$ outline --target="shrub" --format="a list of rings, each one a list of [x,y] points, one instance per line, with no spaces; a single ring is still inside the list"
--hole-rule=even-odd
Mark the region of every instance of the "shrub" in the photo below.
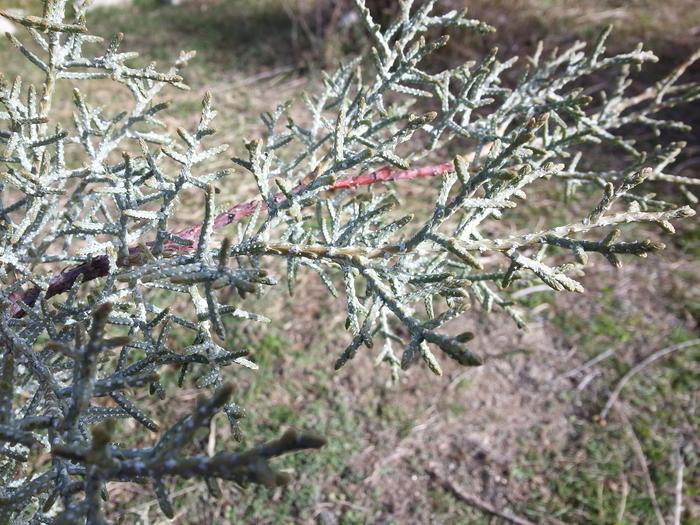
[[[315,272],[333,295],[343,294],[351,343],[338,355],[336,370],[378,341],[377,362],[387,364],[393,377],[419,362],[439,376],[443,357],[471,367],[483,363],[467,346],[473,333],[444,326],[473,307],[504,312],[522,329],[527,321],[509,298],[512,292],[540,282],[557,291],[584,292],[577,278],[593,252],[617,266],[625,256],[644,256],[663,247],[653,239],[621,240],[627,224],[648,223],[673,233],[672,220],[693,216],[692,208],[667,202],[643,189],[651,180],[676,183],[678,197],[697,202],[686,186],[698,182],[669,174],[668,168],[684,146],[675,142],[645,152],[629,134],[641,126],[655,131],[685,127],[658,115],[666,109],[699,98],[700,86],[676,82],[698,53],[652,87],[629,95],[631,71],[656,57],[641,48],[615,56],[605,56],[606,31],[589,50],[580,42],[565,50],[528,57],[519,80],[509,88],[500,79],[516,60],[501,61],[495,50],[480,62],[436,72],[429,56],[446,44],[449,27],[486,32],[492,29],[462,12],[436,13],[432,3],[403,2],[398,19],[381,30],[361,0],[355,2],[371,42],[370,60],[353,59],[325,77],[322,89],[304,99],[304,110],[292,112],[289,102],[262,116],[267,133],[246,143],[247,157],[232,159],[255,178],[259,199],[221,211],[216,194],[232,171],[207,169],[227,148],[212,144],[214,112],[211,96],[205,96],[197,127],[170,135],[160,117],[168,105],[157,100],[164,87],[186,88],[180,72],[192,55],[183,53],[168,71],[132,66],[136,54],[120,51],[121,35],[116,36],[94,57],[83,52],[102,43],[85,28],[85,1],[46,0],[42,16],[2,15],[26,27],[34,44],[7,37],[45,79],[39,89],[17,78],[0,85],[1,196],[0,205],[0,339],[3,359],[0,386],[0,521],[6,523],[106,523],[101,504],[108,481],[151,482],[164,514],[172,516],[166,479],[200,477],[217,494],[216,479],[275,485],[287,480],[268,461],[279,454],[323,445],[322,437],[289,430],[279,440],[210,457],[200,453],[196,436],[217,412],[225,411],[236,437],[243,410],[232,401],[232,378],[239,367],[256,368],[255,357],[227,343],[235,321],[268,322],[264,316],[238,307],[231,295],[260,297],[277,284],[278,260],[286,264],[286,284],[293,294],[299,271]],[[192,381],[210,395],[201,399],[192,414],[161,430],[131,394],[147,388],[159,400],[173,399],[175,387],[161,383],[159,370],[176,366],[180,385]],[[559,186],[584,201],[567,201],[562,210],[574,216],[590,197],[596,201],[582,218],[543,229],[515,230],[514,209],[536,201],[543,188]],[[95,107],[77,86],[107,80],[132,96],[130,107]],[[440,185],[412,215],[398,205],[401,182],[434,177]],[[200,226],[176,230],[184,192],[201,193],[205,218]],[[119,442],[119,418],[132,418],[155,435],[152,446],[132,446]],[[66,86],[73,86],[74,122],[61,122],[57,115]],[[611,148],[620,153],[610,164],[586,156],[597,148]],[[595,82],[602,70],[615,70],[617,81],[606,87]],[[190,344],[178,348],[170,335],[184,331]],[[463,152],[453,162],[429,165],[452,151]],[[235,223],[237,231],[220,241],[218,235]]]

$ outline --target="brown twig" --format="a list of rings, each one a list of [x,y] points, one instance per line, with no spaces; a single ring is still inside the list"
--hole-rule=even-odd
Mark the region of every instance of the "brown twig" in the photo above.
[[[621,378],[614,389],[600,415],[600,419],[604,420],[612,407],[616,402],[622,390],[632,377],[649,365],[662,358],[676,351],[681,350],[700,344],[700,338],[698,338],[664,348],[653,353],[637,364],[633,367],[625,374]]]
[[[397,172],[392,167],[387,166],[373,172],[346,179],[338,180],[327,189],[333,191],[372,185],[378,183],[383,183],[437,176],[452,170],[454,165],[450,162],[437,165]],[[260,200],[253,200],[245,203],[238,204],[217,216],[214,222],[214,230],[219,230],[252,214],[258,206],[264,212],[268,206]],[[193,242],[197,240],[200,234],[202,223],[179,231],[175,234],[182,238]],[[191,247],[166,242],[166,249],[177,250],[189,250]],[[277,204],[287,199],[284,194],[280,192],[273,197]],[[293,191],[297,193],[305,188],[307,184],[301,183]]]
[[[620,417],[624,428],[630,439],[631,445],[641,468],[648,495],[652,505],[657,521],[659,525],[667,525],[661,512],[656,495],[655,488],[651,478],[646,457],[640,442],[632,426],[623,409],[617,406],[617,413]]]
[[[597,355],[593,358],[585,362],[585,363],[557,376],[552,382],[555,382],[561,379],[567,379],[572,377],[576,375],[581,372],[588,370],[588,369],[611,356],[616,352],[616,348],[611,348]]]
[[[461,487],[438,473],[435,469],[428,467],[426,471],[432,479],[438,483],[441,487],[463,502],[485,513],[499,518],[516,525],[534,525],[534,523],[522,517],[516,515],[506,510],[500,510],[489,503],[467,492]]]
[[[451,162],[441,164],[401,171],[388,166],[367,174],[362,174],[351,178],[338,180],[328,188],[329,191],[354,188],[381,183],[438,176],[454,169]],[[79,265],[66,268],[52,278],[44,296],[47,299],[66,292],[71,289],[78,278],[82,276],[83,283],[108,275],[110,262],[105,254],[92,258],[88,261]],[[235,205],[217,216],[214,222],[214,230],[219,230],[252,214],[259,205],[265,211],[267,206],[262,201],[255,200]],[[18,291],[10,296],[10,306],[13,317],[20,318],[24,316],[25,312],[19,301],[30,307],[35,304],[41,292],[40,287],[34,287],[24,291]],[[194,242],[198,239],[203,224],[198,225],[175,232],[178,237]],[[141,246],[129,247],[129,259],[118,261],[117,265],[127,265],[143,251]],[[193,247],[166,241],[164,248],[171,251],[190,251]],[[281,193],[277,193],[274,198],[276,202],[282,202],[287,198]],[[294,191],[301,191],[306,185],[300,184]]]

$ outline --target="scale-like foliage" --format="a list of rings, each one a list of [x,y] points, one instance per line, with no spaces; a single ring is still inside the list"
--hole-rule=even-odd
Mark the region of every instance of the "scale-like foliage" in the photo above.
[[[226,151],[226,145],[210,146],[215,113],[210,96],[205,97],[198,126],[171,136],[159,117],[168,105],[157,100],[165,86],[186,89],[180,71],[192,56],[184,53],[167,72],[130,66],[137,55],[120,50],[121,34],[104,45],[85,28],[86,1],[46,0],[43,16],[0,15],[26,27],[34,43],[8,39],[45,77],[39,89],[16,78],[0,83],[0,347],[3,356],[0,395],[0,523],[105,523],[101,502],[108,481],[151,482],[164,514],[173,515],[165,480],[173,476],[206,478],[210,490],[217,479],[275,485],[286,480],[267,460],[285,452],[322,445],[322,438],[289,430],[278,440],[238,452],[194,456],[195,435],[220,411],[225,411],[236,436],[243,411],[230,398],[238,369],[256,369],[255,356],[230,346],[231,319],[267,323],[267,318],[234,305],[231,290],[243,297],[274,286],[283,260],[290,293],[300,271],[315,271],[333,295],[343,295],[351,341],[335,362],[338,369],[379,338],[377,361],[389,364],[393,377],[420,360],[439,376],[443,357],[471,367],[483,363],[467,346],[473,333],[443,328],[475,304],[488,313],[496,306],[523,328],[527,313],[516,310],[510,294],[539,282],[557,291],[584,292],[578,278],[592,251],[618,266],[623,255],[645,256],[663,246],[651,240],[621,240],[626,224],[647,222],[673,233],[672,220],[694,215],[692,208],[663,201],[643,188],[648,180],[675,183],[681,197],[697,202],[685,186],[699,183],[667,172],[684,145],[672,144],[644,152],[626,132],[642,125],[656,132],[685,126],[658,116],[666,109],[700,98],[700,86],[676,82],[698,53],[663,80],[641,92],[628,94],[631,70],[656,57],[641,48],[615,56],[605,55],[606,32],[589,50],[582,42],[545,57],[540,47],[512,87],[501,79],[516,60],[501,61],[495,51],[479,62],[436,72],[429,57],[447,43],[445,29],[492,30],[462,12],[436,13],[432,2],[402,1],[400,17],[386,29],[376,24],[362,0],[355,1],[371,42],[371,60],[353,60],[325,76],[322,89],[306,98],[305,118],[285,104],[262,116],[267,133],[246,143],[247,157],[233,159],[255,178],[260,198],[222,212],[216,196],[233,170],[213,171],[206,168]],[[503,228],[516,209],[537,198],[536,189],[562,182],[568,196],[601,194],[590,213],[544,230]],[[132,392],[145,388],[162,400],[177,394],[158,377],[163,367],[178,367],[180,378],[210,392],[189,415],[163,431]],[[439,186],[412,215],[398,207],[397,185],[385,183],[439,176]],[[121,85],[133,96],[130,107],[96,107],[80,89],[95,79]],[[194,191],[201,193],[205,220],[198,226],[177,231],[179,196]],[[121,444],[115,420],[129,417],[158,436],[152,447]],[[627,161],[624,167],[584,159],[594,146],[619,149]],[[58,95],[73,86],[73,123],[59,123],[56,108],[67,104]],[[416,167],[458,149],[456,161],[423,168]],[[189,333],[190,344],[182,349],[172,343],[171,330]],[[615,70],[617,81],[603,88],[597,81],[602,70]],[[83,56],[86,44],[104,46],[101,55]],[[235,222],[238,229],[217,240]],[[351,191],[366,185],[372,192]]]

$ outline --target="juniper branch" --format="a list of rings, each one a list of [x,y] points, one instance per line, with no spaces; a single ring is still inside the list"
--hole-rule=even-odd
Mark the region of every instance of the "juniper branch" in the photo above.
[[[233,346],[230,334],[238,322],[270,322],[264,315],[239,308],[237,297],[258,296],[278,285],[277,273],[286,265],[287,290],[294,293],[300,271],[313,271],[333,296],[343,293],[350,343],[335,362],[342,368],[361,352],[379,347],[377,361],[388,365],[393,377],[421,362],[439,376],[443,355],[464,366],[478,366],[486,359],[469,349],[471,339],[485,335],[462,329],[454,336],[448,323],[469,323],[469,308],[503,312],[521,329],[528,319],[517,303],[519,289],[543,283],[558,291],[584,291],[579,278],[592,252],[618,267],[626,256],[644,257],[664,247],[658,240],[629,234],[628,224],[651,225],[673,234],[675,221],[692,217],[697,199],[686,189],[697,182],[674,173],[673,165],[685,145],[671,142],[646,152],[629,132],[632,124],[660,132],[688,128],[663,116],[662,111],[700,99],[700,85],[679,82],[697,52],[664,79],[640,93],[629,92],[629,71],[657,57],[642,48],[611,56],[605,53],[606,30],[589,50],[582,42],[544,57],[541,46],[516,82],[505,82],[503,73],[516,67],[515,59],[502,60],[494,49],[480,61],[438,71],[430,63],[432,54],[448,43],[448,36],[433,36],[455,26],[483,32],[491,28],[457,11],[440,14],[433,2],[403,2],[400,17],[385,29],[374,21],[362,0],[354,1],[370,40],[369,59],[357,58],[326,74],[321,89],[305,97],[303,109],[286,102],[262,116],[265,132],[246,143],[246,156],[232,159],[255,179],[259,197],[217,214],[217,193],[234,171],[209,168],[229,147],[214,143],[214,99],[205,95],[197,125],[169,134],[160,117],[168,106],[158,99],[165,88],[186,89],[181,70],[194,55],[184,52],[168,70],[132,66],[136,54],[121,50],[123,34],[106,42],[86,31],[84,1],[46,0],[42,16],[3,15],[26,27],[34,45],[10,36],[11,45],[44,79],[39,88],[20,79],[0,80],[0,218],[0,441],[0,522],[38,522],[55,513],[55,523],[106,523],[100,500],[110,480],[149,481],[166,516],[174,513],[165,476],[202,477],[215,494],[215,478],[274,485],[287,480],[267,461],[278,454],[324,444],[315,434],[293,433],[258,447],[203,456],[196,437],[219,412],[226,413],[233,435],[239,438],[242,409],[232,401],[231,377],[259,368],[254,354]],[[165,365],[179,369],[179,387],[187,383],[212,392],[179,422],[155,421],[130,391],[147,388],[157,401],[167,399],[175,388],[161,383],[159,372]],[[513,213],[551,186],[584,204],[564,207],[572,216],[534,231],[513,222]],[[109,80],[132,97],[122,108],[95,106],[85,91],[74,88],[72,101],[57,100],[59,82],[77,85],[95,79]],[[158,436],[154,447],[120,447],[114,420],[130,418]],[[204,202],[204,221],[181,229],[182,197],[193,192]],[[618,151],[626,167],[586,159],[588,144],[602,144]],[[401,190],[420,178],[421,203],[409,211]],[[652,181],[670,182],[682,190],[675,195],[647,193]],[[36,448],[51,453],[51,463],[37,476],[33,464]],[[73,124],[58,123],[55,107],[73,104]],[[185,333],[186,343],[171,349],[173,327]],[[597,83],[606,72],[616,77],[610,85]],[[453,162],[443,162],[447,151],[462,152]],[[85,50],[103,46],[93,57]],[[101,406],[105,397],[117,406]]]

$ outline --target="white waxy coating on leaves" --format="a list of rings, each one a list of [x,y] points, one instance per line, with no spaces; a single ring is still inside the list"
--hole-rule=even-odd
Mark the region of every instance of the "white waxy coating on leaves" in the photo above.
[[[622,254],[642,256],[661,247],[652,241],[621,241],[605,231],[632,223],[650,223],[672,233],[672,221],[693,215],[693,209],[668,203],[635,188],[644,178],[694,186],[698,181],[665,172],[683,148],[678,142],[646,153],[621,132],[626,125],[681,129],[683,124],[661,119],[656,113],[700,97],[697,86],[676,83],[691,59],[654,86],[631,96],[626,90],[630,68],[656,57],[641,48],[612,57],[603,55],[606,33],[589,52],[582,43],[544,58],[541,48],[530,60],[532,70],[511,86],[502,77],[516,59],[502,60],[494,50],[482,60],[439,72],[428,61],[448,40],[431,36],[453,26],[485,31],[491,28],[457,10],[440,14],[433,2],[403,2],[400,17],[384,31],[361,0],[354,0],[373,45],[371,61],[358,58],[325,75],[323,89],[305,97],[306,118],[286,102],[263,116],[266,134],[248,142],[248,157],[235,161],[253,174],[260,196],[248,219],[229,210],[226,223],[245,220],[223,258],[219,254],[214,184],[231,173],[206,166],[228,149],[210,139],[216,114],[210,94],[205,96],[198,125],[170,136],[159,117],[168,105],[156,102],[164,87],[185,88],[179,71],[193,55],[183,54],[168,71],[128,66],[136,54],[120,51],[121,35],[106,44],[84,32],[85,1],[76,2],[75,20],[67,19],[64,0],[48,0],[45,18],[10,16],[15,26],[27,26],[39,52],[30,51],[18,36],[10,41],[45,78],[46,87],[29,87],[19,79],[0,85],[0,300],[14,307],[0,309],[0,339],[22,358],[14,369],[6,419],[14,425],[20,413],[15,397],[32,399],[21,416],[50,415],[56,438],[48,443],[48,423],[30,431],[58,457],[46,477],[31,478],[31,466],[3,469],[1,499],[13,502],[9,512],[30,519],[36,502],[55,486],[66,491],[68,460],[90,474],[83,493],[99,515],[99,489],[131,464],[130,476],[200,475],[205,471],[241,482],[270,477],[267,458],[290,449],[284,438],[244,454],[189,460],[180,456],[196,434],[227,403],[232,390],[223,386],[230,366],[257,369],[254,355],[224,347],[230,318],[267,322],[261,315],[218,303],[225,297],[254,296],[275,283],[273,258],[287,260],[290,291],[300,270],[315,272],[333,295],[342,277],[348,328],[353,338],[337,362],[341,366],[383,337],[377,363],[388,365],[395,380],[402,368],[422,360],[431,371],[440,375],[442,354],[467,366],[481,363],[467,348],[468,337],[450,337],[440,330],[475,302],[488,312],[500,309],[522,328],[525,318],[512,302],[511,291],[543,282],[557,290],[582,291],[576,264],[556,265],[555,251],[563,250],[582,266],[595,251],[617,265]],[[179,366],[182,378],[216,391],[211,399],[160,434],[154,448],[91,447],[107,439],[98,423],[109,417],[131,417],[155,433],[160,427],[121,392],[125,386],[149,382],[152,393],[167,395],[154,372],[163,366]],[[348,182],[359,186],[381,181],[371,170],[389,164],[409,172],[463,140],[475,147],[456,160],[456,174],[447,169],[440,189],[425,190],[425,208],[408,215],[389,184],[382,192],[327,192]],[[511,210],[537,197],[537,186],[562,180],[569,196],[584,183],[606,191],[586,220],[576,217],[541,231],[494,228],[494,220],[509,224]],[[65,79],[76,84],[93,79],[110,80],[127,88],[134,100],[130,106],[100,108],[76,89],[74,126],[64,131],[55,123],[56,83]],[[630,160],[627,171],[601,165],[588,172],[578,167],[586,141],[617,148]],[[202,228],[177,233],[167,230],[182,220],[181,198],[187,190],[204,196],[205,220]],[[114,364],[101,337],[86,341],[85,333],[104,321],[108,330],[128,335]],[[64,348],[63,363],[55,364],[38,357],[46,333]],[[185,348],[169,348],[168,333],[175,324],[193,336]],[[90,404],[97,395],[109,395],[121,408],[102,413]],[[596,83],[603,68],[618,70],[619,82],[612,90]],[[608,98],[602,106],[591,109],[580,85]],[[423,99],[433,99],[440,111],[415,115]],[[66,285],[49,303],[46,299],[52,277]],[[172,302],[185,298],[183,310],[163,310],[162,295]],[[105,50],[96,56],[82,56],[88,42]],[[38,295],[19,303],[18,295],[33,285]],[[59,263],[67,269],[56,277],[45,272]],[[89,296],[80,293],[86,281],[93,281]],[[406,349],[400,359],[394,352],[394,342]],[[77,515],[85,510],[76,504],[69,509]],[[159,500],[168,491],[158,482]],[[121,156],[136,141],[139,147]],[[59,399],[71,399],[68,410]],[[695,203],[687,190],[680,194]]]

